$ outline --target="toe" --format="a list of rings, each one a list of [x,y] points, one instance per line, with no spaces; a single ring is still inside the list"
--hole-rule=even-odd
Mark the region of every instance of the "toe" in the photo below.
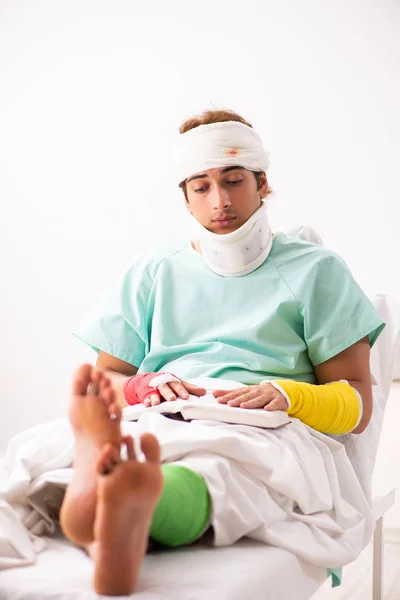
[[[122,410],[120,406],[115,402],[111,402],[108,407],[108,409],[109,415],[113,417],[113,419],[120,421],[122,416]]]
[[[108,408],[111,404],[115,403],[115,394],[113,389],[109,386],[101,390],[100,389],[100,394],[103,401]]]
[[[134,448],[134,442],[132,436],[128,435],[123,437],[123,443],[125,444],[127,451],[127,456],[128,460],[136,460],[136,456]]]
[[[111,383],[109,379],[105,376],[103,376],[99,383],[99,390],[101,395],[103,395],[106,391],[110,389]]]
[[[101,383],[104,376],[104,374],[102,370],[97,368],[93,368],[91,374],[91,380],[88,389],[88,395],[94,396],[98,396],[100,392],[99,393]]]
[[[161,456],[161,450],[157,438],[153,435],[149,433],[146,433],[141,436],[141,448],[145,456],[147,461],[153,463],[159,463]]]
[[[109,457],[110,465],[112,468],[116,466],[120,461],[120,452],[118,448],[114,445],[111,445],[111,447],[109,453]]]
[[[119,454],[118,449],[113,445],[108,443],[103,446],[101,450],[96,463],[96,472],[101,475],[103,475],[111,472],[115,466],[119,461]]]
[[[104,374],[103,370],[98,368],[94,368],[92,371],[92,374],[91,381],[96,384],[99,385],[104,376]]]
[[[78,368],[74,375],[72,388],[74,395],[86,395],[91,379],[92,373],[94,369],[90,364],[84,364]]]
[[[100,475],[105,475],[108,471],[108,455],[105,448],[103,448],[96,460],[96,473]]]

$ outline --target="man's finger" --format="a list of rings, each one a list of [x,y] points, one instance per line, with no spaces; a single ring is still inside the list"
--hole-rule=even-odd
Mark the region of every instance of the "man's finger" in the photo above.
[[[243,401],[240,397],[239,399],[231,400],[227,402],[228,405],[232,407],[240,407],[240,406]]]
[[[197,386],[197,385],[189,383],[189,382],[182,380],[181,383],[186,389],[189,393],[194,395],[199,396],[205,395],[207,391],[205,388]]]
[[[237,402],[239,406],[240,402],[245,402],[253,399],[259,395],[259,392],[256,387],[245,387],[237,391],[240,393],[228,393],[224,396],[217,398],[218,402],[224,401],[223,402],[227,401],[229,403],[233,401]]]
[[[222,396],[217,398],[217,402],[221,404],[227,404],[228,401],[226,397],[224,396]]]
[[[185,399],[189,399],[189,394],[183,384],[179,382],[170,382],[169,385],[172,389],[175,394],[181,398]]]
[[[239,403],[244,401],[249,400],[249,398],[245,398],[245,394],[243,392],[240,396],[236,395],[237,396],[232,396],[231,394],[227,394],[223,396],[218,397],[217,400],[218,403],[224,403],[224,404],[236,401],[239,401]]]
[[[251,386],[247,386],[239,388],[238,388],[234,390],[215,390],[212,395],[216,398],[222,397],[226,397],[229,399],[234,399],[240,395],[248,391]]]
[[[247,402],[254,399],[257,395],[258,394],[254,391],[250,391],[252,392],[243,393],[239,396],[238,397],[228,401],[229,406],[239,406],[243,403]]]
[[[214,391],[213,392],[213,396],[216,398],[224,396],[229,393],[229,390],[216,390]]]
[[[160,394],[165,400],[170,401],[176,400],[176,395],[171,388],[169,384],[163,384],[158,387],[158,390]]]
[[[145,402],[145,406],[155,406],[159,404],[160,404],[161,400],[160,396],[157,394],[152,394],[146,398]]]
[[[279,399],[274,399],[276,400],[273,400],[264,407],[265,410],[270,411],[281,410],[280,402]]]
[[[265,403],[265,399],[259,396],[257,398],[250,400],[246,402],[242,402],[240,405],[241,408],[251,409],[260,408],[264,407]]]
[[[243,402],[243,394],[244,396],[243,392],[239,395],[241,396],[231,394],[228,390],[224,395],[217,396],[216,398],[219,404],[220,403],[227,403],[231,401],[235,400],[239,397],[242,398],[241,402],[242,400]]]

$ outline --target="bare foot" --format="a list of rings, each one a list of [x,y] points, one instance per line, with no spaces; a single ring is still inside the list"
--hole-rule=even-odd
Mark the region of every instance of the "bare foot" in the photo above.
[[[146,462],[138,462],[135,455],[133,441],[130,436],[123,438],[127,448],[128,459],[119,463],[109,473],[109,468],[112,449],[107,445],[97,462],[98,474],[98,485],[97,489],[98,499],[94,530],[95,536],[95,562],[94,587],[97,594],[112,595],[128,595],[132,593],[137,582],[140,566],[146,553],[151,520],[163,487],[163,480],[160,463],[160,449],[157,439],[150,433],[141,436],[141,448],[146,458]]]
[[[121,434],[120,430],[121,410],[116,403],[114,394],[110,382],[101,371],[96,370],[89,365],[83,365],[76,372],[73,383],[73,393],[69,413],[70,421],[74,431],[75,445],[74,473],[72,482],[67,489],[60,513],[60,521],[63,532],[72,541],[77,544],[82,545],[92,542],[94,538],[93,530],[96,506],[96,461],[105,444],[109,444],[108,461],[110,470],[120,459]]]

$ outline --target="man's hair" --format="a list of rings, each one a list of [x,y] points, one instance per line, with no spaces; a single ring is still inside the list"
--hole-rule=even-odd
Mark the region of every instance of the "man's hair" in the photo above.
[[[241,116],[233,111],[225,109],[214,110],[208,109],[200,114],[189,118],[182,123],[179,129],[180,134],[183,134],[190,130],[200,126],[214,123],[234,121],[242,123],[252,128],[252,125]],[[188,201],[187,192],[186,180],[179,184],[179,187],[183,190],[186,201]],[[257,183],[257,189],[260,189],[260,177],[263,172],[259,172],[251,171],[254,173]],[[267,195],[273,192],[268,188]]]

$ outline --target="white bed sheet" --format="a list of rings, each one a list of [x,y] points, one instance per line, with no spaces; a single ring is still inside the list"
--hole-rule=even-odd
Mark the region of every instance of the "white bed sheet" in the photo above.
[[[326,570],[300,560],[288,551],[249,540],[242,540],[233,546],[218,548],[207,546],[198,546],[154,553],[147,555],[142,566],[137,592],[128,597],[136,600],[241,600],[248,597],[257,600],[308,600],[327,578]],[[38,555],[36,565],[7,570],[0,573],[0,600],[94,600],[100,597],[92,591],[93,562],[83,551],[73,546],[60,536],[48,539],[48,549]]]

